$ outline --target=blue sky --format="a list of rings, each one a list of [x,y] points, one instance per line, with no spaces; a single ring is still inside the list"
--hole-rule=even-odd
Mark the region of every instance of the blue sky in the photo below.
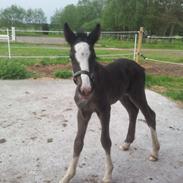
[[[31,8],[41,8],[43,9],[45,13],[48,18],[48,22],[49,20],[49,19],[54,13],[56,9],[64,8],[66,5],[71,4],[77,4],[78,0],[0,0],[0,9],[3,9],[10,6],[14,4],[18,5],[26,9]]]

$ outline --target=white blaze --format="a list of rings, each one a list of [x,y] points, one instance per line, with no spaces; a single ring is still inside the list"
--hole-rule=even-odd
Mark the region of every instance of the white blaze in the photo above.
[[[75,57],[80,66],[81,70],[85,70],[89,72],[89,60],[90,52],[89,45],[85,42],[82,42],[78,43],[74,46],[75,52],[76,50]],[[90,79],[89,79],[88,75],[84,74],[81,74],[82,85],[81,86],[81,90],[84,89],[91,89]]]

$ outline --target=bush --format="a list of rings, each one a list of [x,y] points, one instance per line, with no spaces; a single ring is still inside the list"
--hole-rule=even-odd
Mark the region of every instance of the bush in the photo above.
[[[13,62],[9,60],[4,60],[6,61],[0,61],[0,79],[25,79],[30,77],[33,75],[30,72],[26,71],[25,66],[21,65],[23,64]]]
[[[72,72],[68,70],[59,70],[54,73],[54,77],[59,78],[65,78],[63,79],[70,78],[72,76]]]

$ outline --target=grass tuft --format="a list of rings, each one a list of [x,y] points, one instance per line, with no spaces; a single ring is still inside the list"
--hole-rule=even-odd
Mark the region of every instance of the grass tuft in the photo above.
[[[158,75],[152,75],[148,74],[146,77],[146,86],[151,89],[162,94],[171,98],[174,100],[179,100],[183,102],[183,77],[164,76]]]
[[[54,73],[54,77],[58,78],[62,78],[66,79],[72,77],[72,72],[69,70],[59,70]]]
[[[13,62],[6,60],[8,61],[0,61],[0,79],[23,79],[30,78],[32,75],[32,73],[28,72],[24,66],[19,63]]]

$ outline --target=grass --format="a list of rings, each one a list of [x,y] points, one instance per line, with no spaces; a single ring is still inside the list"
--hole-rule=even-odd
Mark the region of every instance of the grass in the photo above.
[[[66,47],[51,45],[46,45],[29,44],[15,43],[11,45],[11,55],[14,56],[68,56],[69,54],[69,49],[70,48]],[[58,58],[12,58],[11,61],[20,63],[26,65],[43,64],[41,65],[58,64],[66,64],[69,62],[69,58],[63,58],[62,57]],[[124,57],[123,54],[133,54],[133,50],[107,50],[103,48],[96,48],[96,53],[99,60],[100,61],[108,62],[113,60],[114,58],[118,57]],[[0,43],[0,56],[8,56],[7,44],[3,43]],[[108,57],[108,55],[113,55],[115,54],[119,54],[116,56]],[[105,58],[100,56],[101,55],[106,55]],[[8,59],[0,58],[0,60],[6,60]]]
[[[154,49],[170,49],[183,50],[183,40],[171,40],[173,41],[166,40],[156,41],[156,40],[151,42],[144,40],[143,43],[143,48]],[[104,38],[106,39],[100,39],[98,43],[98,47],[103,47],[110,48],[108,47],[117,48],[133,48],[134,46],[134,39],[128,40],[121,40],[109,38],[108,39]]]
[[[147,41],[144,41],[143,44],[143,48],[158,49],[170,49],[183,50],[183,40],[179,39],[181,40],[171,40],[173,41],[167,40],[161,40],[157,41],[157,40],[151,42]]]
[[[47,45],[47,46],[42,45],[26,44],[19,44],[13,43],[15,44],[11,44],[11,55],[14,56],[45,56],[64,55],[68,55],[68,48],[66,49],[62,49],[62,47],[51,46]],[[7,44],[2,44],[1,42],[0,47],[0,55],[8,55]]]
[[[162,42],[144,43],[143,46],[142,52],[146,57],[162,61],[166,61],[179,63],[183,63],[183,43],[180,39],[180,41],[175,41],[171,43],[169,42]],[[97,43],[96,48],[96,53],[98,58],[101,58],[98,60],[102,61],[107,62],[120,57],[133,58],[133,47],[134,41],[121,40],[113,39],[102,39]],[[16,43],[12,43],[11,46],[11,54],[14,56],[64,56],[62,55],[67,56],[69,55],[69,48],[64,45],[42,45],[34,44]],[[30,59],[26,59],[21,58],[20,60],[24,62],[29,62],[29,64],[36,62],[44,62],[48,64],[51,63],[59,63],[67,63],[68,59],[67,58],[43,59],[39,58]],[[3,43],[0,43],[0,56],[8,56],[7,44]],[[122,55],[115,56],[111,57],[106,56],[104,57],[99,56],[102,55],[111,55],[118,54],[122,54]],[[122,49],[111,49],[105,50],[110,47],[117,48],[124,48]],[[130,54],[132,55],[130,57],[123,54]],[[147,48],[152,48],[150,49],[145,49]],[[158,51],[158,48],[162,48],[160,49]],[[47,60],[45,61],[40,61],[42,60]],[[174,50],[177,49],[179,50]]]
[[[175,100],[178,100],[183,102],[183,77],[164,76],[158,75],[152,75],[148,74],[146,78],[146,85],[147,87],[160,93]]]
[[[109,39],[100,39],[97,45],[98,47],[113,48],[133,48],[134,46],[134,40],[129,41],[125,40],[122,41],[122,40],[107,38]]]
[[[10,62],[4,61],[0,61],[0,79],[25,79],[31,77],[32,77],[32,73],[28,72],[25,67],[25,66],[22,65],[18,63],[9,61]]]
[[[61,58],[51,59],[47,58],[45,59],[41,59],[39,60],[39,64],[44,65],[49,65],[64,64],[68,64],[69,63],[69,59],[67,58]]]
[[[23,58],[19,59],[15,58],[11,59],[0,58],[0,79],[23,79],[36,76],[37,73],[30,73],[25,69],[29,66],[38,64],[42,65],[69,64],[69,58],[56,58],[52,59],[48,58],[37,58],[33,59]],[[151,48],[149,49],[144,49],[143,52],[145,56],[150,58],[159,60],[179,63],[183,63],[183,45],[181,41],[175,41],[171,43],[169,42],[162,42],[144,43],[142,48]],[[111,62],[114,58],[124,57],[132,59],[133,56],[133,46],[134,42],[132,41],[122,41],[114,39],[101,39],[96,46],[96,50],[97,60],[101,62]],[[158,92],[175,100],[179,100],[183,102],[183,77],[172,77],[148,74],[146,84],[147,87]],[[64,45],[42,45],[32,44],[16,43],[12,43],[11,46],[12,55],[25,56],[29,55],[32,56],[46,56],[53,55],[51,56],[60,55],[69,55],[69,48]],[[68,70],[54,71],[53,76],[57,78],[68,78],[72,76],[72,72]],[[4,43],[0,43],[0,55],[8,55],[7,50],[7,44]],[[111,54],[128,54],[128,53],[132,54],[132,55],[128,56],[121,56],[119,55],[110,57]],[[124,49],[105,49],[110,47],[115,48],[126,48]],[[108,55],[105,58],[100,55]]]
[[[159,60],[163,62],[164,61],[166,61],[176,63],[183,63],[183,50],[156,50],[158,49],[154,50],[150,49],[152,50],[143,50],[144,57],[145,55],[147,58]]]
[[[72,72],[69,70],[59,70],[54,73],[54,77],[59,78],[67,79],[68,78],[72,77]]]
[[[27,36],[42,37],[60,37],[58,38],[63,37],[63,33],[53,33],[45,34],[42,32],[16,32],[16,36]]]

